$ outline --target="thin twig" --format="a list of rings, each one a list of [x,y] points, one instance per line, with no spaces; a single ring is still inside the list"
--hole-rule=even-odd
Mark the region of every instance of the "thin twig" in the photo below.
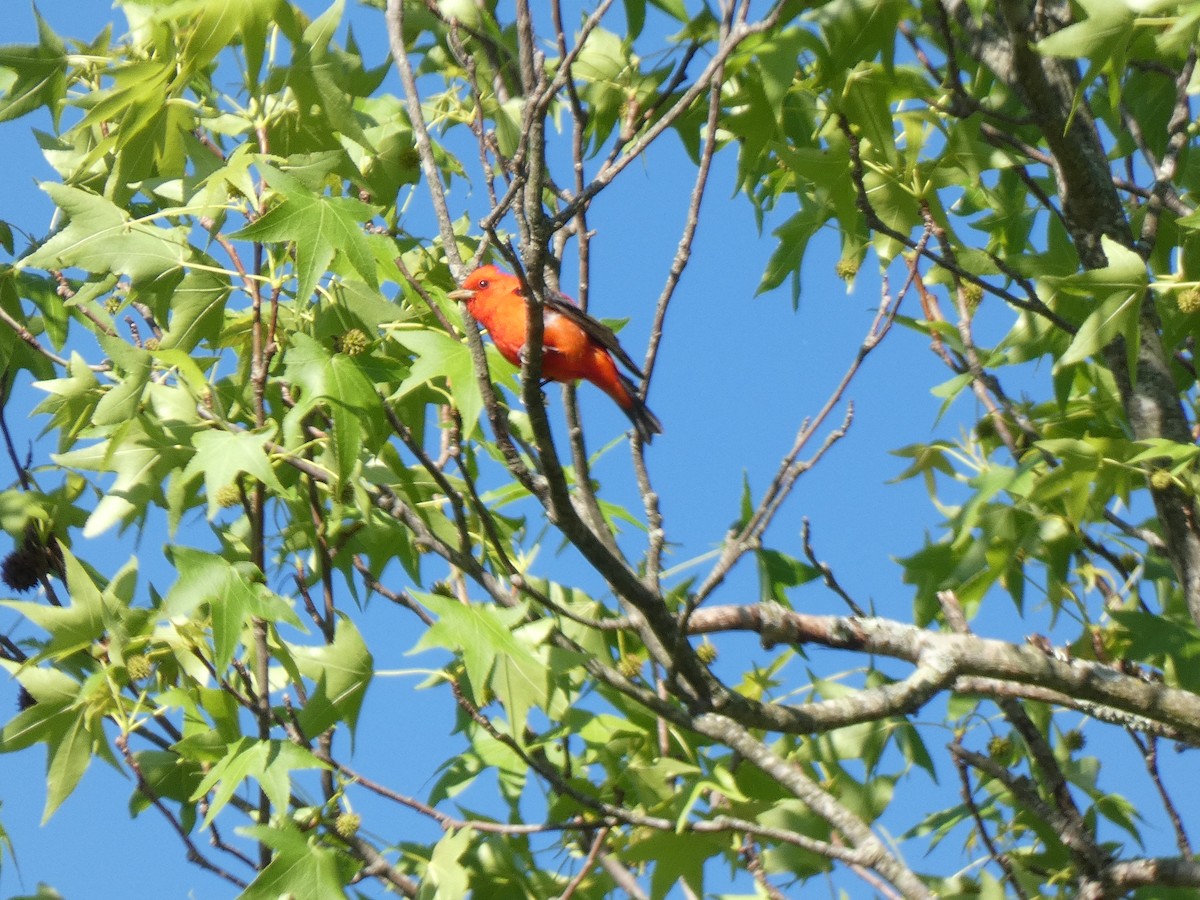
[[[839,596],[847,605],[855,615],[863,616],[867,614],[863,607],[854,600],[845,590],[837,580],[830,566],[817,558],[811,543],[811,524],[809,519],[806,515],[802,520],[802,545],[805,556],[813,567],[820,573],[827,587]]]
[[[172,813],[147,781],[134,755],[129,749],[126,735],[122,734],[113,739],[115,744],[122,754],[128,766],[135,776],[139,790],[166,819],[187,850],[187,859],[201,868],[226,880],[242,889],[246,888],[248,883],[210,860],[202,854],[180,822]]]
[[[1152,782],[1155,786],[1174,831],[1177,846],[1184,857],[1189,858],[1194,856],[1191,842],[1178,807],[1167,791],[1158,766],[1158,744],[1156,736],[1150,735],[1144,742],[1135,732],[1129,730],[1130,737],[1139,750]]]
[[[999,865],[1015,895],[1023,900],[1028,900],[1028,896],[1017,877],[1009,854],[1000,851],[995,844],[977,803],[971,786],[970,773],[967,761],[961,753],[952,753],[954,765],[959,777],[961,788],[960,794],[975,823],[975,833],[979,835],[990,857]],[[962,734],[956,734],[953,744],[963,751]]]
[[[582,193],[577,196],[558,213],[553,222],[554,228],[573,218],[578,207],[587,203],[610,183],[631,163],[642,156],[651,144],[691,108],[694,102],[712,86],[717,72],[733,52],[747,39],[772,29],[781,14],[784,5],[777,3],[769,13],[753,25],[742,25],[734,29],[725,41],[717,46],[703,72],[662,115],[655,123],[648,128],[618,157],[607,162],[588,184]]]
[[[564,890],[559,896],[558,900],[570,900],[596,864],[604,845],[611,830],[611,826],[605,825],[595,833],[590,848],[579,870],[570,880]]]
[[[816,415],[802,424],[789,451],[780,462],[775,476],[751,515],[741,527],[728,536],[722,555],[689,602],[690,608],[700,605],[723,581],[735,564],[748,552],[757,547],[763,534],[800,475],[812,467],[849,428],[853,414],[853,404],[849,402],[843,424],[828,436],[821,448],[809,460],[797,461],[810,441],[839,403],[868,356],[886,336],[895,320],[902,299],[915,276],[915,256],[904,288],[893,298],[884,287],[876,313],[851,363]],[[927,229],[918,245],[922,248],[930,235]]]

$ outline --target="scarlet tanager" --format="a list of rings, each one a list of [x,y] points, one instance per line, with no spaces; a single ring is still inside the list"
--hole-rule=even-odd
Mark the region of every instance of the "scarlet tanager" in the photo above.
[[[640,379],[645,376],[621,347],[612,330],[576,307],[569,298],[548,292],[544,301],[542,375],[549,380],[571,382],[581,379],[591,382],[611,397],[630,419],[643,441],[649,444],[654,434],[663,432],[661,424],[638,395],[634,383],[617,369],[614,358]],[[466,302],[470,314],[486,328],[500,353],[513,365],[521,365],[526,349],[527,308],[518,277],[486,264],[470,273],[459,289],[448,293],[450,298]]]

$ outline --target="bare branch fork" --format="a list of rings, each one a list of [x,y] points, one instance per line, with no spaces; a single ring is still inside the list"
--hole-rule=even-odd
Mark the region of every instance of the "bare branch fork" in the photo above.
[[[934,673],[941,673],[937,688],[990,693],[986,679],[1037,690],[1047,690],[1126,714],[1120,723],[1136,728],[1137,722],[1160,723],[1170,728],[1177,739],[1200,746],[1200,696],[1117,670],[1110,666],[1081,659],[1061,660],[1032,645],[1018,645],[974,635],[936,632],[888,619],[810,615],[770,604],[751,606],[722,606],[696,610],[688,621],[690,634],[705,634],[728,631],[755,631],[768,646],[780,643],[812,644],[906,660],[919,668],[896,692],[863,691],[852,705],[830,701],[780,709],[776,704],[769,713],[779,719],[767,727],[811,731],[850,725],[864,697],[871,698],[884,710],[871,717],[910,713],[928,698],[921,690],[934,684]],[[790,725],[784,717],[794,717]]]
[[[900,292],[893,297],[888,290],[885,278],[877,311],[849,367],[815,416],[801,425],[792,447],[780,462],[777,472],[749,519],[734,533],[728,536],[721,556],[690,601],[690,609],[699,606],[720,585],[733,567],[746,553],[758,547],[763,535],[799,477],[814,466],[833,445],[845,435],[853,419],[853,403],[848,403],[842,424],[828,435],[822,445],[809,460],[800,461],[799,457],[841,401],[866,359],[890,331],[903,297],[916,278],[916,261],[920,256],[919,249],[908,265],[908,276]],[[927,228],[916,247],[923,248],[930,235]]]

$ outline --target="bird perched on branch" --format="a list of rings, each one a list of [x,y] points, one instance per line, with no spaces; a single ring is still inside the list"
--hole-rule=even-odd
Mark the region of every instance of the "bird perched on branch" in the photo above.
[[[542,375],[547,379],[562,382],[589,381],[609,395],[630,419],[642,440],[649,444],[654,434],[662,432],[662,426],[638,394],[635,384],[618,370],[613,357],[639,378],[645,377],[621,346],[612,330],[574,305],[568,297],[547,292],[544,304],[543,325]],[[521,365],[526,351],[527,309],[519,278],[490,264],[472,271],[458,290],[450,292],[449,298],[465,302],[471,315],[486,328],[500,353],[514,365]]]

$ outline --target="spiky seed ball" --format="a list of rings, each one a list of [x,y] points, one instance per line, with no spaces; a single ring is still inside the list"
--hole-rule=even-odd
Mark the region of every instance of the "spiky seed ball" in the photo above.
[[[983,296],[983,289],[980,285],[973,283],[964,283],[961,287],[961,294],[963,302],[968,312],[973,313],[978,308]]]
[[[131,682],[141,681],[149,677],[152,671],[152,666],[149,660],[144,655],[133,655],[125,659],[126,670],[128,677]]]
[[[353,838],[357,833],[361,825],[361,815],[350,812],[343,812],[337,816],[334,825],[334,829],[338,835],[345,839]]]
[[[697,656],[701,662],[707,665],[711,665],[718,657],[718,649],[711,643],[705,642],[696,647]]]
[[[988,744],[988,755],[994,759],[1002,761],[1009,758],[1013,750],[1013,742],[1007,737],[996,736],[991,739]]]
[[[992,415],[988,414],[978,420],[975,426],[975,435],[978,440],[983,441],[990,440],[996,438],[998,434],[996,424]]]
[[[635,656],[622,656],[618,663],[617,669],[622,676],[628,679],[636,678],[640,673],[642,668],[642,660]]]
[[[116,296],[111,296],[105,300],[104,306],[106,311],[111,315],[115,315],[122,307],[124,303],[124,299]]]
[[[241,492],[236,484],[230,483],[219,488],[216,494],[216,501],[219,506],[223,508],[230,508],[241,504]]]
[[[849,281],[855,277],[859,269],[859,264],[857,260],[849,258],[841,258],[835,265],[835,273],[838,278],[844,281]]]
[[[369,340],[366,334],[359,328],[352,328],[335,339],[334,344],[337,351],[348,356],[355,356],[365,352],[369,345]]]
[[[1150,484],[1153,489],[1159,491],[1164,491],[1171,487],[1174,483],[1174,479],[1169,470],[1160,468],[1153,471],[1150,476]]]
[[[1067,732],[1063,735],[1063,742],[1065,747],[1072,753],[1081,751],[1086,746],[1086,736],[1079,729],[1074,729]]]
[[[1200,312],[1200,288],[1194,287],[1176,294],[1176,300],[1179,311],[1185,314],[1192,314]]]
[[[158,338],[153,337],[146,340],[143,345],[144,349],[151,352],[156,351],[160,348],[160,342]]]
[[[40,548],[23,543],[20,547],[8,554],[0,565],[0,580],[11,589],[18,592],[24,592],[37,588],[41,576],[45,574],[45,552]]]

